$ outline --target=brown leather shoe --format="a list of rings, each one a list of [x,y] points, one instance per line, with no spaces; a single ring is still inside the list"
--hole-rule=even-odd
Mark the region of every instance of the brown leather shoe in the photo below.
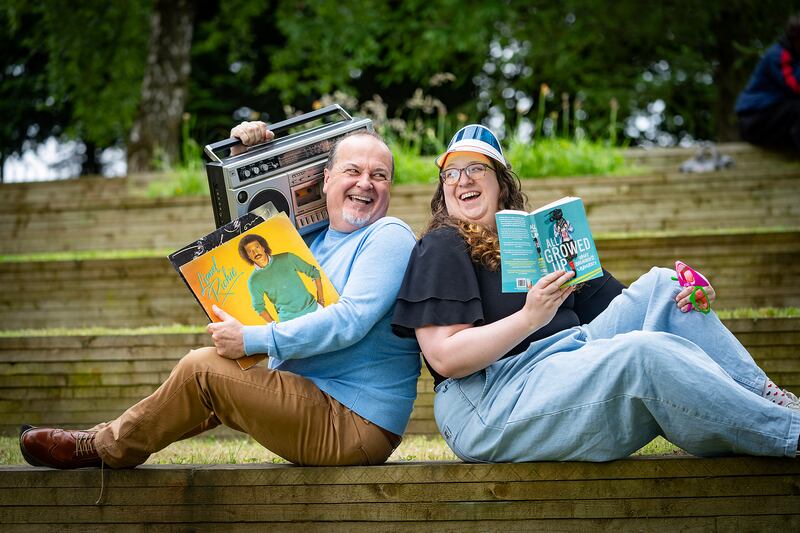
[[[71,469],[87,467],[101,467],[102,461],[96,451],[94,444],[95,433],[91,432],[23,426],[19,441],[22,454],[26,461],[33,466],[43,466],[60,469]]]

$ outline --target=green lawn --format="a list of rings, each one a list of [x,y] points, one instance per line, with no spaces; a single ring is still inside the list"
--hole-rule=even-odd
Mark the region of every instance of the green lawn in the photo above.
[[[286,461],[265,449],[249,437],[222,438],[201,436],[175,443],[150,457],[146,464],[233,464],[256,463],[285,463]],[[426,436],[414,435],[407,436],[389,460],[398,462],[423,461],[454,461],[458,460],[446,445],[441,436]],[[25,463],[19,450],[17,437],[0,437],[0,465],[20,465]],[[659,437],[640,450],[636,455],[668,455],[685,453],[674,445]]]

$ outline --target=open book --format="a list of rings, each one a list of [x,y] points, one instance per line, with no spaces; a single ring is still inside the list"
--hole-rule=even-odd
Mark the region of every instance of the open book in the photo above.
[[[216,305],[246,325],[263,325],[272,321],[285,321],[301,316],[338,301],[338,294],[288,217],[269,203],[223,226],[206,236],[169,255],[169,259],[206,313],[211,321],[219,321],[211,308]],[[267,355],[251,355],[236,360],[244,371],[264,359]]]
[[[557,270],[575,271],[576,275],[566,285],[581,283],[602,276],[602,269],[590,229],[582,200],[576,197],[565,197],[529,213],[515,210],[503,210],[495,214],[500,243],[502,282],[502,292],[525,292],[543,276]]]

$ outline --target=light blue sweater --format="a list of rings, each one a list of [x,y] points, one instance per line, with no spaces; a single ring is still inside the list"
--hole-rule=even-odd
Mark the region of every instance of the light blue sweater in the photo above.
[[[322,390],[364,418],[398,435],[405,431],[416,395],[416,385],[420,370],[419,348],[415,340],[393,335],[390,325],[396,298],[415,239],[412,231],[404,222],[392,217],[385,217],[352,233],[341,233],[328,228],[312,236],[311,251],[340,295],[339,301],[322,309],[286,322],[244,327],[244,341],[246,354],[265,353],[269,355],[271,368],[292,372],[310,379]]]

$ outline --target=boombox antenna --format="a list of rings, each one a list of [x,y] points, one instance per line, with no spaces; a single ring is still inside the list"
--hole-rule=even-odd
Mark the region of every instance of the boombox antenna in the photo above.
[[[278,135],[294,127],[317,120],[326,116],[338,114],[342,116],[342,120],[352,120],[352,116],[338,104],[333,104],[317,110],[270,125],[268,129],[276,135],[273,141],[277,139]],[[220,163],[224,162],[217,156],[215,152],[221,150],[227,149],[241,144],[241,139],[234,137],[214,143],[205,146],[204,151],[207,156],[213,161]]]

